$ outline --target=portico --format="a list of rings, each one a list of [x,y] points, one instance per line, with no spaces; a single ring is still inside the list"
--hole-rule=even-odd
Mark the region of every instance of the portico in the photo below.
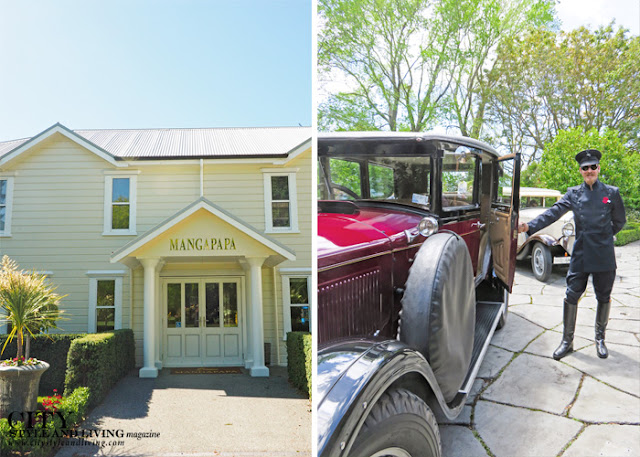
[[[138,373],[140,377],[156,377],[163,366],[207,365],[214,366],[240,363],[250,370],[251,376],[269,376],[264,353],[263,268],[275,266],[287,260],[292,261],[297,259],[293,251],[206,199],[200,198],[144,234],[139,236],[111,255],[111,262],[124,264],[133,270],[143,268],[143,285],[135,285],[143,292],[143,366]]]

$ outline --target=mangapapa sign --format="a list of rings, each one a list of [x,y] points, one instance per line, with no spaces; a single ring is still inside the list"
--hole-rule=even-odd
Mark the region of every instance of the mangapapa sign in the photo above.
[[[217,251],[222,250],[227,251],[232,250],[236,250],[236,247],[234,238],[222,238],[209,237],[205,238],[175,238],[169,240],[169,251]]]

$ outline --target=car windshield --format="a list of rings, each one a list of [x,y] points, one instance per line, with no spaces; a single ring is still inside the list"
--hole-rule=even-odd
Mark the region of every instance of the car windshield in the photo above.
[[[423,209],[428,209],[430,204],[431,159],[427,156],[385,156],[349,157],[324,157],[319,161],[318,180],[318,198],[325,200],[372,200],[406,204],[419,207]]]

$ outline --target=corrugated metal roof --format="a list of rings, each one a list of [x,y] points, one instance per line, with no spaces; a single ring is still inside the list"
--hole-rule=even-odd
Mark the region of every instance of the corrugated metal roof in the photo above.
[[[284,156],[299,145],[311,138],[311,127],[271,127],[269,128],[215,128],[169,129],[95,130],[73,130],[76,134],[86,139],[115,157],[126,159],[162,159],[187,158],[268,157]],[[29,140],[28,138],[0,143],[0,157]]]

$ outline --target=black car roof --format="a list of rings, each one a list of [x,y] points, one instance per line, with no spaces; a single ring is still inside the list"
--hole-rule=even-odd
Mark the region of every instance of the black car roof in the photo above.
[[[318,133],[318,141],[319,145],[326,143],[359,142],[385,142],[392,143],[415,142],[449,142],[485,151],[497,157],[501,155],[493,147],[482,141],[468,137],[429,132],[399,132],[379,131],[368,132],[342,132]]]

